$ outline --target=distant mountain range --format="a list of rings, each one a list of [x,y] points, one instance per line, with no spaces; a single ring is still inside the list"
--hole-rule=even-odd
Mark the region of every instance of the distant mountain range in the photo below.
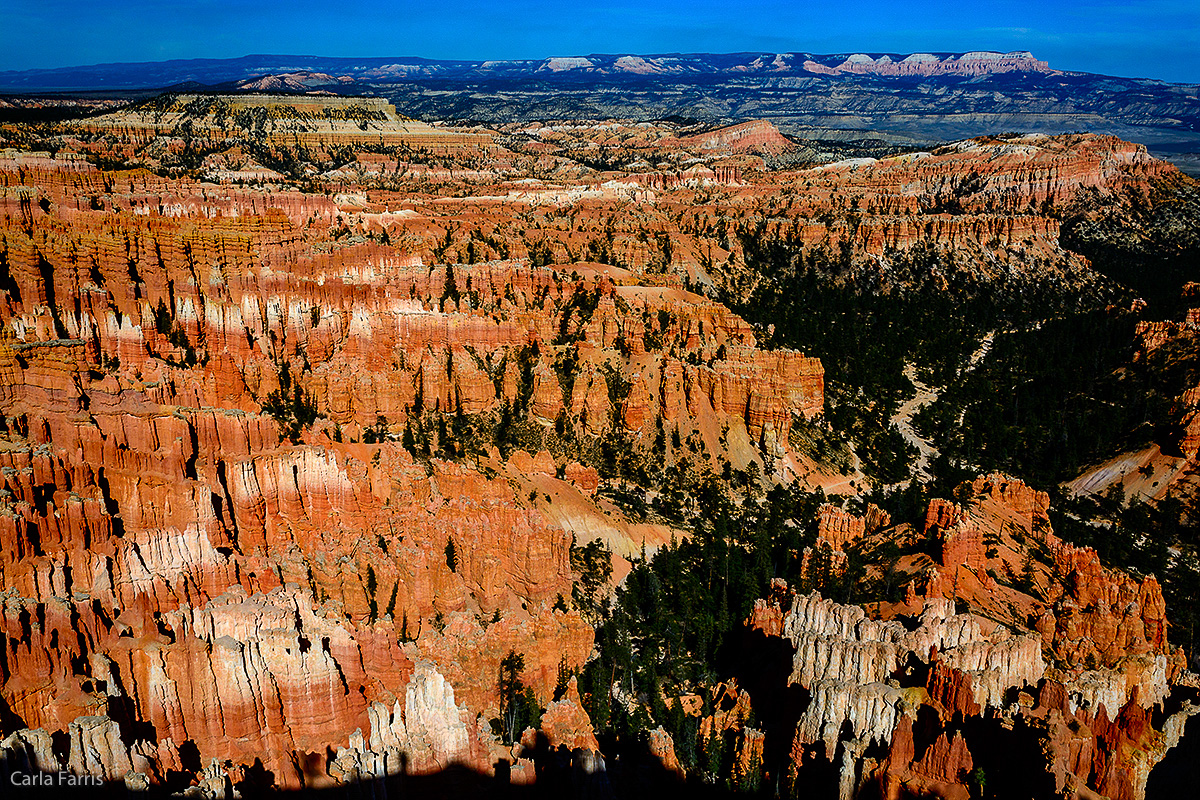
[[[838,76],[842,74],[871,74],[890,77],[977,76],[1001,72],[1052,72],[1049,65],[1026,52],[1006,53],[977,52],[973,53],[848,53],[825,55],[806,53],[766,53],[631,55],[593,55],[527,60],[491,61],[459,61],[424,59],[412,57],[364,59],[330,58],[317,55],[246,55],[239,59],[199,59],[70,67],[0,73],[0,91],[23,91],[123,89],[155,89],[183,83],[215,84],[239,82],[282,73],[311,72],[332,74],[356,83],[392,83],[419,78],[520,78],[560,76],[580,77],[661,76]]]
[[[254,79],[276,74],[306,72],[333,74],[351,82],[394,82],[422,78],[523,78],[559,75],[584,76],[634,76],[871,75],[917,77],[949,75],[975,77],[981,75],[1017,71],[1051,73],[1049,65],[1025,51],[1004,53],[982,51],[965,53],[871,54],[747,53],[723,54],[597,55],[547,58],[534,60],[497,60],[483,61],[437,60],[413,57],[357,59],[314,56],[251,55],[233,59],[201,59],[143,63],[118,63],[76,67],[0,72],[0,91],[19,91],[125,89],[159,88],[182,83],[216,84]]]
[[[1082,130],[1113,134],[1148,145],[1158,154],[1184,158],[1200,151],[1200,86],[1056,70],[1027,51],[957,53],[781,53],[594,55],[496,61],[265,55],[0,72],[0,92],[25,94],[100,92],[137,95],[164,89],[196,91],[323,92],[385,96],[403,113],[416,118],[470,120],[490,124],[536,119],[660,119],[672,117],[711,122],[768,118],[787,134],[817,138],[880,138],[895,142],[942,140],[1003,131],[1058,132]]]

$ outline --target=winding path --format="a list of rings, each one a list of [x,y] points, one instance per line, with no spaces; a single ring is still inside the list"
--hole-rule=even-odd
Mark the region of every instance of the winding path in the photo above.
[[[915,365],[910,362],[905,363],[904,374],[917,389],[916,395],[902,404],[889,421],[896,426],[906,442],[918,449],[918,457],[913,469],[914,476],[923,480],[931,480],[933,476],[930,465],[940,454],[929,440],[920,436],[912,426],[912,419],[919,410],[937,399],[942,389],[931,388],[918,380]],[[963,372],[969,372],[985,357],[991,347],[995,332],[989,332],[980,342],[979,346],[970,357]]]

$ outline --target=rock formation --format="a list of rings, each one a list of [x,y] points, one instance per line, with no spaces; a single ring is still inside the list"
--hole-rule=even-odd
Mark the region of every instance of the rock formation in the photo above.
[[[490,777],[503,762],[513,783],[534,782],[550,748],[579,787],[607,797],[606,760],[574,678],[595,647],[595,609],[638,559],[691,532],[668,513],[636,516],[626,509],[689,504],[710,486],[743,474],[747,495],[802,483],[850,492],[840,476],[792,448],[793,428],[826,410],[822,361],[784,348],[713,298],[715,285],[745,290],[745,245],[729,213],[820,253],[843,247],[852,270],[871,269],[924,247],[951,248],[1031,280],[1050,273],[1086,283],[1086,264],[1061,249],[1054,202],[1084,187],[1138,194],[1168,169],[1135,146],[1101,136],[987,138],[902,157],[763,171],[790,143],[765,122],[682,137],[667,126],[583,123],[483,133],[407,123],[385,105],[310,99],[175,98],[169,105],[86,119],[63,129],[60,153],[0,152],[0,756],[8,770],[69,770],[139,790],[176,784],[208,798],[261,778],[287,790],[357,783],[372,793],[399,775],[429,775],[456,764]],[[830,502],[818,510],[814,548],[841,570],[848,553],[891,535],[925,537],[930,553],[901,565],[910,588],[904,605],[847,606],[779,584],[753,609],[752,626],[794,649],[787,680],[809,694],[788,735],[798,768],[819,758],[836,765],[844,796],[874,781],[888,792],[907,779],[952,795],[985,756],[964,719],[1050,731],[1054,780],[1125,798],[1138,795],[1160,750],[1150,716],[1184,666],[1170,647],[1160,585],[1104,568],[1095,552],[1061,543],[1049,528],[1047,495],[995,474],[931,504],[920,526],[897,525],[874,505],[861,518]],[[694,688],[711,705],[687,711],[704,737],[727,745],[737,780],[756,781],[772,753],[774,730],[756,725],[753,694],[732,680]],[[279,180],[282,160],[269,169],[243,153],[246,109],[267,109],[260,145],[301,147],[341,189],[327,193],[229,183]],[[503,700],[498,678],[507,655],[522,656],[518,679],[543,715],[518,743],[504,745],[491,727]],[[670,733],[658,727],[645,744],[671,775],[686,772]],[[186,119],[206,135],[202,153],[176,135]],[[618,685],[588,689],[639,710]],[[989,60],[960,57],[960,75]],[[1018,589],[1017,580],[1037,583],[1040,599]],[[1032,544],[1047,558],[1023,567]]]
[[[874,784],[884,797],[918,796],[966,797],[976,766],[990,773],[1004,758],[982,757],[979,748],[993,748],[980,720],[1012,732],[1008,753],[1039,737],[1049,742],[1047,790],[1079,796],[1142,797],[1151,768],[1171,746],[1148,723],[1151,708],[1162,705],[1183,665],[1161,634],[1161,591],[1152,576],[1140,581],[1100,566],[1094,551],[1061,543],[1048,527],[1048,496],[1004,475],[989,475],[961,487],[962,504],[933,500],[924,518],[922,535],[938,541],[942,562],[931,570],[919,616],[873,620],[861,607],[838,604],[815,593],[798,596],[776,581],[770,599],[758,602],[748,624],[765,634],[789,641],[793,652],[789,681],[807,691],[809,698],[795,722],[792,750],[796,775],[815,758],[839,765],[843,798]],[[1050,555],[1045,599],[1029,617],[1003,624],[969,613],[955,613],[955,601],[975,607],[1004,589],[994,581],[990,589],[974,576],[1003,562],[1006,537],[1017,526]],[[821,510],[820,536],[836,536],[863,523],[827,506]],[[890,754],[882,764],[865,756],[871,746],[887,745]],[[1193,711],[1188,704],[1165,724],[1175,730]],[[972,579],[947,580],[955,564]],[[895,605],[895,614],[909,614],[914,600]]]

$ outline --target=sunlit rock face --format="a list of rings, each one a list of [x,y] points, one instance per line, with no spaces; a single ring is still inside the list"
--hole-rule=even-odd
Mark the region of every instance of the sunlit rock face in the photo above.
[[[281,788],[314,785],[351,776],[435,771],[459,762],[489,772],[502,749],[486,721],[496,715],[499,662],[510,651],[524,656],[523,682],[533,688],[557,737],[573,749],[598,749],[577,693],[550,703],[558,670],[579,668],[591,651],[593,632],[572,604],[571,542],[600,538],[625,555],[666,540],[670,531],[633,526],[596,500],[597,467],[547,452],[492,448],[489,435],[470,455],[435,432],[431,458],[403,436],[431,412],[494,424],[504,410],[587,437],[618,429],[639,438],[667,423],[724,451],[717,436],[734,426],[740,464],[769,442],[775,457],[792,458],[786,442],[792,420],[820,412],[823,402],[822,364],[797,352],[761,350],[749,325],[720,305],[671,282],[649,285],[633,273],[596,264],[557,269],[514,260],[428,269],[420,252],[371,242],[331,248],[327,234],[343,209],[327,196],[183,184],[135,171],[117,193],[107,174],[78,159],[14,155],[0,170],[8,186],[20,181],[46,203],[7,206],[1,247],[7,268],[0,355],[4,425],[0,570],[6,650],[3,669],[8,761],[154,784],[180,768],[216,786],[258,760]],[[312,405],[312,423],[288,428],[299,402]],[[65,751],[47,749],[42,732],[67,734]],[[341,751],[335,776],[315,755]]]
[[[572,549],[598,539],[609,548],[617,583],[636,559],[692,531],[633,519],[614,502],[618,457],[650,474],[674,468],[702,482],[739,473],[846,493],[855,489],[794,449],[794,430],[825,412],[825,367],[816,357],[785,349],[712,297],[752,287],[730,209],[766,218],[783,188],[805,190],[785,214],[794,242],[815,249],[842,245],[855,270],[927,244],[978,256],[1003,273],[1074,281],[1087,266],[1060,247],[1053,201],[1085,187],[1138,192],[1167,169],[1136,146],[1101,136],[970,141],[929,153],[766,172],[763,159],[783,155],[792,144],[767,122],[682,137],[653,127],[580,125],[568,135],[661,150],[664,166],[601,179],[560,162],[561,186],[524,176],[565,132],[542,127],[518,153],[493,134],[404,123],[386,118],[290,131],[327,155],[376,135],[474,159],[470,173],[364,152],[336,168],[339,193],[229,184],[280,175],[231,148],[203,158],[193,178],[172,161],[182,146],[153,114],[88,121],[72,146],[96,154],[98,130],[158,141],[148,169],[101,170],[73,154],[0,154],[0,629],[0,757],[9,770],[71,771],[140,790],[182,780],[209,797],[265,775],[281,789],[369,783],[463,767],[491,776],[502,761],[514,783],[534,781],[537,767],[521,744],[503,745],[491,723],[501,715],[501,661],[520,653],[520,678],[546,713],[525,738],[568,753],[580,783],[607,797],[606,759],[574,677],[596,645]],[[1005,476],[985,476],[957,502],[935,501],[920,527],[933,545],[928,568],[908,585],[903,611],[843,605],[814,593],[759,601],[751,625],[794,648],[786,679],[810,694],[789,738],[801,761],[820,746],[851,789],[861,780],[939,782],[957,787],[978,760],[949,721],[1005,713],[1052,731],[1060,789],[1075,777],[1113,796],[1136,796],[1155,757],[1129,755],[1151,739],[1146,717],[1179,673],[1158,582],[1103,569],[1095,553],[1059,542],[1048,528],[1048,496]],[[732,681],[698,689],[728,705],[697,716],[706,736],[728,737],[742,773],[767,758],[771,734],[751,723],[752,694]],[[1048,549],[1044,603],[996,586],[986,537],[1014,524]],[[817,513],[818,545],[843,554],[894,525],[875,505],[858,514],[830,502]],[[670,733],[654,728],[646,745],[673,776],[685,772]],[[411,186],[381,191],[373,181],[403,170]],[[467,181],[455,193],[428,190],[430,181]],[[861,211],[852,227],[839,215],[850,197]],[[934,709],[937,730],[919,725],[922,706]],[[847,71],[893,68],[851,59]],[[961,75],[988,60],[961,58]]]
[[[1161,634],[1161,589],[1152,576],[1139,580],[1100,565],[1095,551],[1062,543],[1048,527],[1048,496],[1006,476],[994,473],[959,488],[959,503],[933,499],[921,525],[940,549],[940,562],[928,566],[922,591],[910,589],[904,601],[879,610],[884,618],[869,617],[862,607],[840,604],[815,593],[799,595],[777,580],[768,599],[758,601],[748,625],[768,637],[780,637],[792,646],[790,682],[809,693],[794,726],[793,769],[824,758],[838,766],[845,798],[869,783],[890,798],[912,790],[944,796],[969,797],[970,775],[979,764],[993,762],[971,751],[963,722],[990,720],[1011,733],[1007,747],[1023,747],[1022,741],[1045,742],[1048,772],[1040,778],[1049,790],[1085,793],[1080,787],[1111,797],[1144,797],[1150,771],[1175,744],[1146,722],[1179,682],[1190,685],[1181,654]],[[1046,588],[1029,613],[1004,623],[973,613],[955,611],[956,603],[983,610],[1003,592],[998,584],[977,578],[1005,564],[997,533],[1016,529],[1047,553]],[[819,518],[821,537],[861,537],[865,519],[825,506]],[[1166,716],[1163,730],[1178,731],[1195,709],[1190,703]],[[887,746],[889,757],[881,762],[866,754],[878,746]],[[985,738],[976,727],[976,749]],[[964,577],[947,579],[960,569]]]

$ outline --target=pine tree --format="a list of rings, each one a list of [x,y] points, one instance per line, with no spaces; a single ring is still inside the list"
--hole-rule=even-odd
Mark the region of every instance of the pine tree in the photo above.
[[[457,304],[460,298],[460,294],[457,288],[454,272],[452,266],[447,265],[442,300],[443,304],[448,299],[452,300]]]
[[[498,684],[502,724],[506,743],[511,743],[515,741],[519,713],[518,701],[524,698],[524,686],[519,676],[525,665],[524,656],[511,651],[501,660]]]
[[[553,697],[556,702],[564,696],[570,680],[573,674],[568,665],[565,656],[560,658]]]

